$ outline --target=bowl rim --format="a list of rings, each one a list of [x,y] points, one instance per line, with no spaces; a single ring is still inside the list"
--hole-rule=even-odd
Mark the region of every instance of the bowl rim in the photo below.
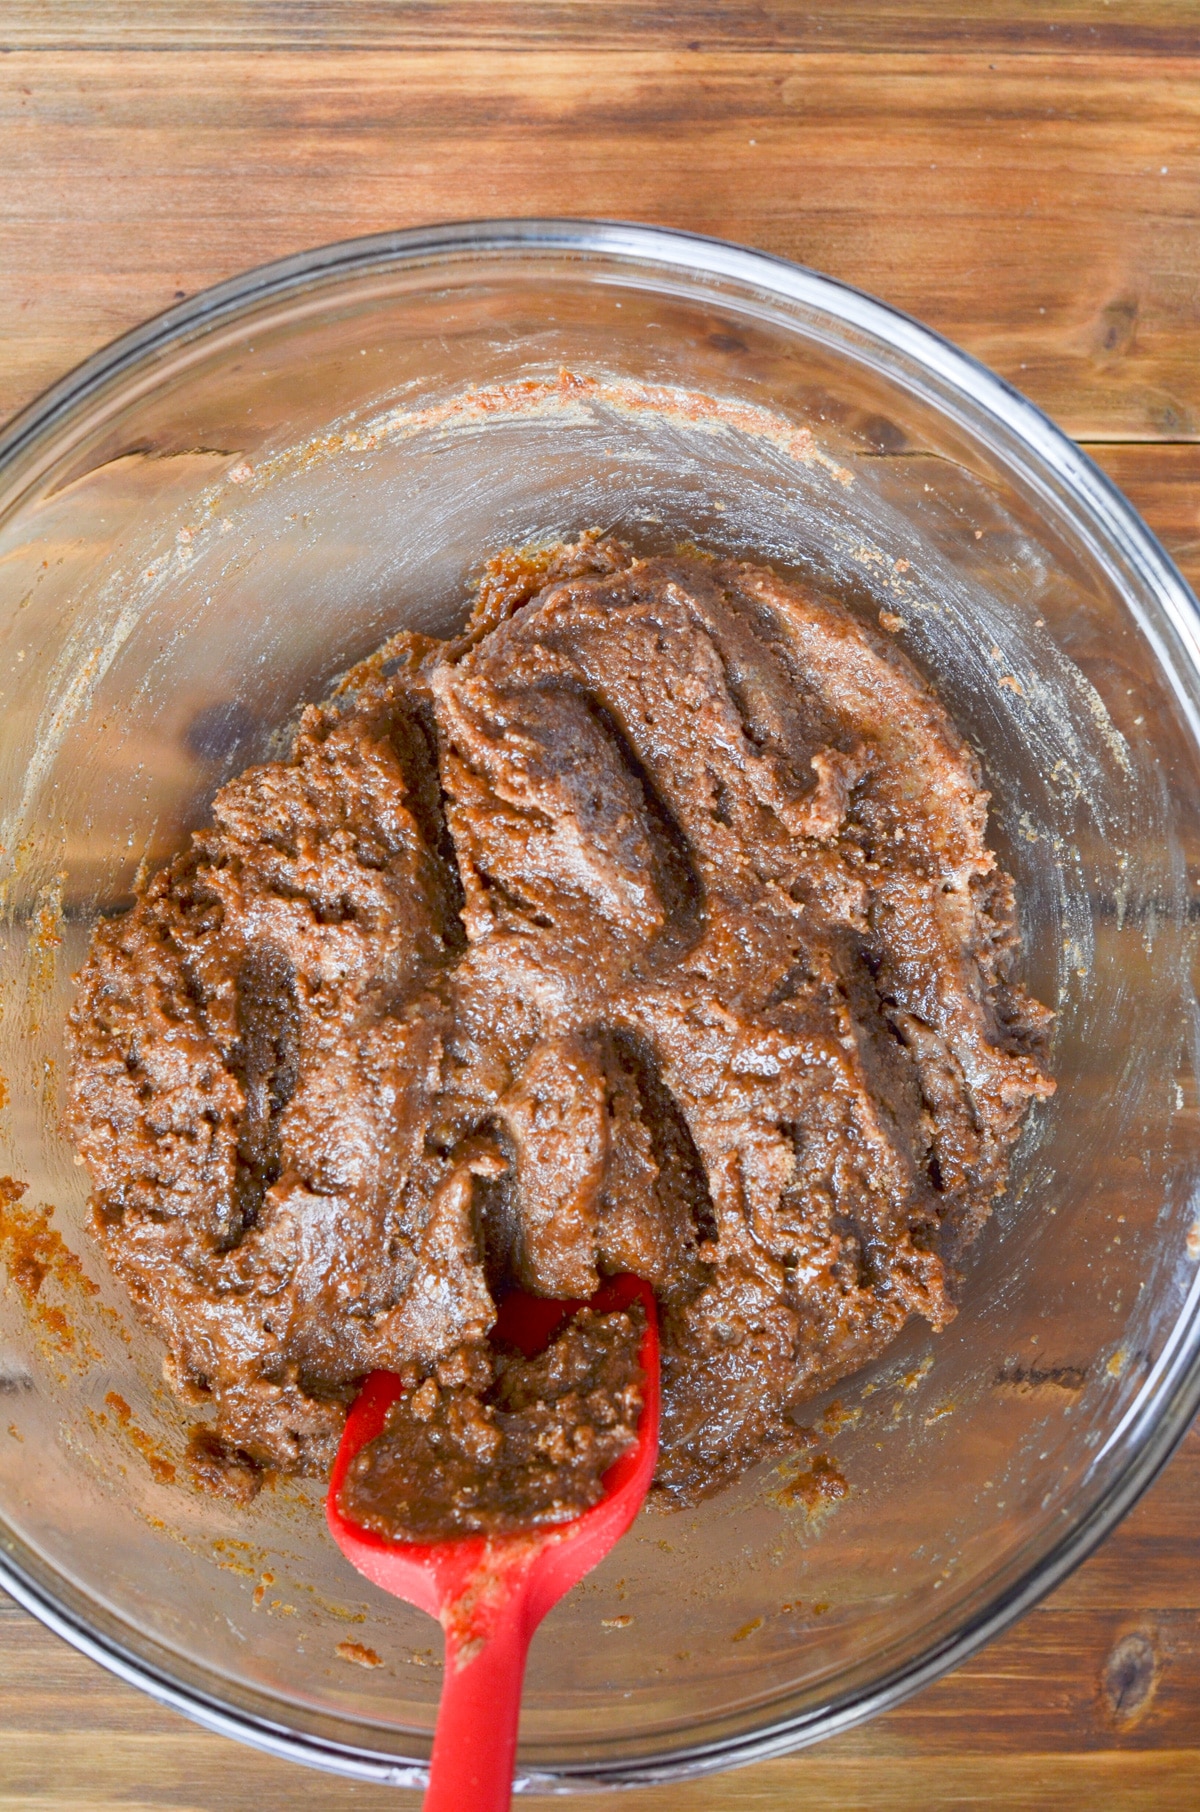
[[[383,267],[556,252],[601,255],[641,268],[658,265],[694,281],[721,277],[826,315],[912,362],[993,419],[1070,493],[1080,513],[1093,519],[1156,599],[1200,675],[1200,604],[1156,537],[1106,474],[1043,411],[980,362],[914,318],[857,288],[773,254],[687,231],[605,219],[519,217],[473,219],[385,232],[321,245],[252,268],[160,312],[89,356],[19,411],[0,432],[0,500],[10,473],[18,479],[6,502],[12,508],[52,458],[56,433],[92,400],[172,347],[198,340],[256,306],[303,288]],[[516,1790],[550,1792],[661,1784],[779,1755],[842,1732],[896,1705],[957,1666],[1040,1601],[1092,1552],[1151,1484],[1200,1410],[1199,1288],[1191,1290],[1175,1325],[1187,1331],[1160,1365],[1153,1398],[1137,1411],[1125,1463],[1087,1512],[987,1606],[907,1663],[895,1665],[866,1690],[850,1688],[821,1707],[781,1717],[755,1730],[649,1754],[643,1761],[563,1764],[535,1774],[518,1766]],[[250,1710],[235,1710],[94,1629],[20,1562],[11,1539],[0,1546],[0,1586],[55,1633],[124,1680],[202,1725],[285,1759],[376,1784],[418,1788],[426,1781],[426,1763],[299,1732]],[[1200,712],[1183,699],[1195,738],[1200,745]]]

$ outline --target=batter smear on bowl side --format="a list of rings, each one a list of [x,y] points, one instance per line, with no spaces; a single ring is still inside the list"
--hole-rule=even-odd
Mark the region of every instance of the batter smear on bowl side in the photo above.
[[[131,912],[97,927],[72,1018],[71,1131],[92,1175],[94,1227],[112,1265],[168,1346],[167,1375],[180,1395],[211,1410],[193,1450],[209,1481],[248,1492],[263,1470],[326,1472],[358,1381],[377,1367],[401,1372],[443,1418],[464,1394],[499,1402],[489,1331],[505,1289],[586,1301],[606,1274],[629,1271],[649,1281],[660,1305],[664,1402],[658,1489],[686,1502],[793,1438],[795,1406],[879,1353],[914,1313],[940,1329],[952,1316],[957,1261],[1006,1183],[1007,1154],[1030,1101],[1053,1090],[1042,1059],[1050,1015],[1019,984],[1012,884],[985,843],[987,803],[975,757],[914,667],[838,602],[756,565],[690,554],[641,560],[624,544],[586,537],[577,544],[492,561],[460,640],[399,636],[336,699],[305,710],[291,760],[252,767],[216,794],[210,826],[142,889]],[[612,1430],[630,1407],[628,1374],[597,1421]]]

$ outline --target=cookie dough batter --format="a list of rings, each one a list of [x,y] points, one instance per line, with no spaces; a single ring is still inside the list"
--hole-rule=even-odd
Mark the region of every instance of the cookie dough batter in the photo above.
[[[422,1381],[405,1379],[410,1388],[390,1412],[384,1430],[352,1461],[340,1494],[340,1508],[354,1523],[386,1536],[422,1541],[518,1531],[570,1521],[601,1499],[604,1474],[636,1440],[643,1399],[638,1352],[646,1325],[639,1305],[631,1311],[600,1314],[581,1308],[538,1356],[529,1358],[479,1345],[460,1348]]]
[[[691,555],[640,560],[621,543],[591,539],[489,566],[467,633],[454,643],[398,637],[331,702],[305,711],[291,761],[252,767],[217,793],[209,827],[143,889],[130,913],[97,927],[72,1020],[71,1129],[94,1182],[94,1226],[113,1266],[166,1342],[173,1387],[211,1412],[199,1441],[208,1477],[328,1468],[355,1383],[371,1369],[484,1364],[497,1300],[511,1284],[552,1297],[588,1299],[604,1274],[628,1269],[651,1283],[661,1306],[664,1398],[659,1488],[686,1501],[792,1438],[797,1405],[880,1352],[914,1313],[939,1328],[950,1319],[957,1260],[1005,1183],[1007,1153],[1030,1101],[1052,1091],[1041,1057],[1049,1016],[1018,984],[1012,883],[989,851],[978,764],[936,698],[894,646],[833,599],[754,564]]]

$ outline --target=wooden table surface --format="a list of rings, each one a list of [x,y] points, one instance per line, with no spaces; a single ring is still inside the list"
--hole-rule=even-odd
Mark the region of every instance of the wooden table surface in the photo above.
[[[534,213],[621,217],[699,230],[781,253],[861,286],[932,324],[1002,373],[1094,452],[1200,587],[1200,4],[1195,0],[697,0],[685,6],[621,0],[412,0],[0,0],[0,419],[98,346],[181,296],[267,259],[344,236],[452,218]],[[793,1757],[694,1784],[592,1801],[629,1812],[776,1812],[785,1808],[1200,1808],[1200,1433],[1194,1430],[1164,1475],[1109,1543],[1046,1603],[961,1670],[870,1726]],[[0,1596],[0,1812],[224,1812],[415,1806],[415,1797],[308,1773],[203,1732],[100,1671]]]

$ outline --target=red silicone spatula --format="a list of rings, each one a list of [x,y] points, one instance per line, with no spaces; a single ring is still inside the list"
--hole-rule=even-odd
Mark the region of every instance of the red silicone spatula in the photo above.
[[[654,1295],[640,1279],[625,1274],[609,1280],[587,1305],[598,1312],[612,1312],[642,1301],[647,1326],[639,1357],[645,1375],[644,1404],[635,1445],[607,1471],[602,1500],[571,1522],[523,1533],[426,1543],[393,1542],[347,1520],[337,1503],[348,1466],[362,1447],[381,1432],[387,1413],[403,1388],[394,1373],[370,1374],[348,1417],[331,1478],[326,1508],[330,1531],[344,1554],[372,1583],[438,1618],[445,1633],[445,1670],[424,1812],[508,1812],[526,1653],[537,1626],[554,1604],[606,1555],[632,1523],[650,1484],[656,1464],[659,1414],[659,1351]],[[514,1293],[504,1299],[496,1331],[529,1356],[541,1350],[568,1315],[581,1306]]]

